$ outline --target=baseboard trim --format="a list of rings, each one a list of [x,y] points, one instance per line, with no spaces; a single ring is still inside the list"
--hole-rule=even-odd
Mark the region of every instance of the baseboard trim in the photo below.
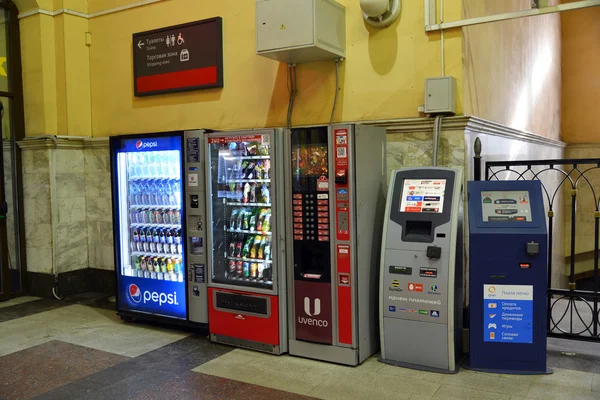
[[[110,294],[114,294],[115,290],[115,276],[114,271],[89,268],[78,270],[58,274],[58,292],[61,297],[65,297],[87,292],[93,292]],[[52,288],[54,283],[53,275],[49,274],[34,272],[27,272],[26,278],[27,286],[27,294],[34,296],[48,298],[53,298]]]

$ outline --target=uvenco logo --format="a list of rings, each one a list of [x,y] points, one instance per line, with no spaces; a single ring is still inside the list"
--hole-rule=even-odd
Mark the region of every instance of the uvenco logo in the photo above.
[[[321,300],[317,298],[314,301],[314,311],[311,312],[311,301],[308,297],[304,297],[304,312],[310,317],[315,317],[321,314]],[[320,319],[303,317],[298,317],[298,323],[307,325],[323,327],[328,327],[328,321],[324,319]]]
[[[136,143],[136,149],[139,150],[155,148],[159,147],[158,146],[158,142],[156,141],[151,141],[153,142],[147,141],[145,142],[141,140],[138,140]]]

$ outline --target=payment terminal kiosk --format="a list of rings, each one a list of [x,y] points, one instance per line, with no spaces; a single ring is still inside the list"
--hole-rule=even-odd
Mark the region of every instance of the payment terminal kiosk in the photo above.
[[[385,214],[382,247],[380,279],[380,313],[381,361],[390,364],[418,369],[449,373],[457,371],[457,361],[461,353],[463,278],[461,212],[462,169],[430,168],[398,169],[393,172],[390,181]]]
[[[545,212],[540,181],[479,181],[468,183],[468,193],[470,252],[470,282],[469,287],[470,309],[470,353],[469,368],[486,372],[524,374],[542,374],[551,372],[546,368],[546,333],[547,311],[546,299],[547,281],[547,232]]]

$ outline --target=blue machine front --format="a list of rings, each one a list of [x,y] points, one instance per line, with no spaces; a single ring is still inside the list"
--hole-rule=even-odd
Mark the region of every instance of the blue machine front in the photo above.
[[[173,282],[123,276],[120,280],[119,285],[119,295],[120,305],[123,310],[136,311],[177,318],[186,319],[186,298],[185,283]]]
[[[470,365],[473,369],[519,373],[544,373],[546,369],[546,339],[547,241],[546,218],[540,181],[504,181],[496,182],[484,181],[480,182],[469,182],[470,274]]]
[[[182,180],[182,136],[176,134],[172,136],[153,136],[114,140],[111,144],[113,165],[117,177],[113,181],[115,197],[113,201],[118,229],[115,233],[115,241],[117,248],[118,309],[122,311],[148,313],[155,315],[187,320],[185,258],[185,233],[183,229],[184,213],[184,186]]]

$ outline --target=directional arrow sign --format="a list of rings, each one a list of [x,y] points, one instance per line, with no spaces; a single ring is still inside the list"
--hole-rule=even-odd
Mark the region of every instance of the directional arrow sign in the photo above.
[[[133,34],[132,43],[134,67],[134,90],[135,96],[145,96],[163,93],[169,93],[211,88],[223,88],[223,66],[222,21],[220,17],[157,29]]]

